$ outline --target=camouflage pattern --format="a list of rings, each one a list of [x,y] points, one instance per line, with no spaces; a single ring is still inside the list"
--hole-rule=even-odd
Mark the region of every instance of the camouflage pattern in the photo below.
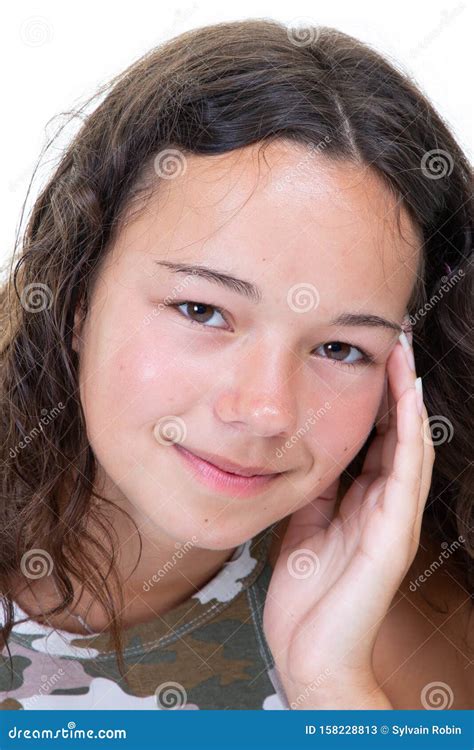
[[[289,708],[262,627],[263,608],[272,570],[268,556],[274,524],[240,546],[213,579],[187,600],[165,614],[151,621],[126,628],[124,632],[124,659],[127,671],[125,680],[120,676],[114,651],[107,633],[80,635],[50,628],[31,620],[15,626],[8,642],[13,661],[13,675],[6,649],[0,656],[0,709],[102,709],[109,710],[160,709],[249,709],[280,710]],[[15,622],[27,616],[16,604]]]

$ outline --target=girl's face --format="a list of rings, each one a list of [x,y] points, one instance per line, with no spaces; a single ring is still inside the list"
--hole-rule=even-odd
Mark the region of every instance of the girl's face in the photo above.
[[[124,506],[139,524],[180,542],[192,539],[199,548],[229,549],[313,500],[336,479],[359,451],[371,431],[383,392],[386,362],[399,332],[387,325],[334,323],[341,314],[377,316],[400,326],[415,279],[420,249],[419,236],[403,209],[401,237],[396,224],[396,200],[370,168],[331,162],[319,153],[280,140],[268,147],[262,160],[255,145],[218,156],[181,156],[175,178],[162,180],[145,210],[126,224],[104,262],[93,290],[90,311],[82,325],[77,312],[74,346],[80,357],[80,394],[86,418],[88,437],[100,467],[101,488]],[[281,473],[255,495],[233,497],[198,482],[176,449],[175,442],[192,451],[210,453],[246,466],[259,464]],[[196,264],[245,281],[230,287],[195,274],[173,271],[172,264]],[[259,301],[246,294],[252,286],[258,287]]]

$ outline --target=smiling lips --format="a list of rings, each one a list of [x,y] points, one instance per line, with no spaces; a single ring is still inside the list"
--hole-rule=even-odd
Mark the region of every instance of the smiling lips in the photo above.
[[[214,454],[210,454],[202,451],[198,452],[194,450],[186,449],[182,445],[178,445],[181,449],[193,454],[194,456],[203,460],[211,464],[224,472],[245,477],[252,477],[258,475],[273,475],[281,472],[275,472],[267,470],[264,466],[242,466],[237,463]]]
[[[233,467],[246,474],[238,474],[219,467],[215,464],[189,451],[175,442],[174,447],[179,455],[185,460],[187,466],[192,469],[193,475],[213,490],[234,496],[243,497],[249,496],[263,490],[270,485],[272,481],[283,472],[254,474],[256,468],[265,473],[263,467],[239,467],[235,464],[215,457],[215,461],[219,460],[221,466]]]

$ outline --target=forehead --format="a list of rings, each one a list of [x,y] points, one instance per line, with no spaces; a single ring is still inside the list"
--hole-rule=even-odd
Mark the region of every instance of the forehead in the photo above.
[[[143,262],[158,257],[202,264],[248,278],[261,277],[261,287],[306,281],[326,290],[329,284],[335,297],[350,295],[352,300],[363,305],[366,299],[398,302],[403,309],[415,280],[420,256],[421,234],[399,201],[373,169],[347,162],[337,162],[303,146],[281,140],[271,143],[259,154],[259,144],[214,156],[180,154],[175,178],[157,180],[157,189],[137,218],[126,225],[119,242],[119,250],[140,255]]]

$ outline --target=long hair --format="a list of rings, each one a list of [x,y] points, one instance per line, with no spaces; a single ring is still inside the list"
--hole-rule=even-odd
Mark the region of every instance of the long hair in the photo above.
[[[404,207],[422,235],[422,263],[409,305],[413,334],[413,344],[436,450],[432,482],[423,520],[422,533],[444,547],[455,545],[449,561],[464,586],[472,580],[473,541],[471,520],[474,483],[471,454],[474,424],[468,408],[473,391],[472,270],[470,165],[442,118],[409,78],[368,45],[331,27],[308,27],[305,39],[274,20],[256,19],[217,24],[188,31],[152,49],[100,89],[83,106],[99,101],[65,148],[53,172],[35,200],[22,239],[15,242],[11,269],[0,292],[1,382],[0,591],[4,612],[0,646],[8,648],[8,637],[14,624],[12,584],[32,549],[46,552],[62,602],[36,619],[47,624],[47,616],[63,612],[74,601],[70,575],[75,575],[106,611],[120,670],[124,674],[120,612],[114,605],[113,586],[121,597],[121,583],[116,564],[117,539],[105,512],[109,500],[94,489],[97,465],[86,435],[85,419],[78,394],[78,356],[72,347],[74,312],[79,304],[87,314],[93,281],[125,218],[159,182],[160,170],[179,168],[179,159],[187,154],[216,155],[257,143],[262,147],[280,137],[323,153],[327,158],[371,167],[397,198],[398,212]],[[361,450],[342,473],[341,492],[353,481],[374,435],[375,427]]]

